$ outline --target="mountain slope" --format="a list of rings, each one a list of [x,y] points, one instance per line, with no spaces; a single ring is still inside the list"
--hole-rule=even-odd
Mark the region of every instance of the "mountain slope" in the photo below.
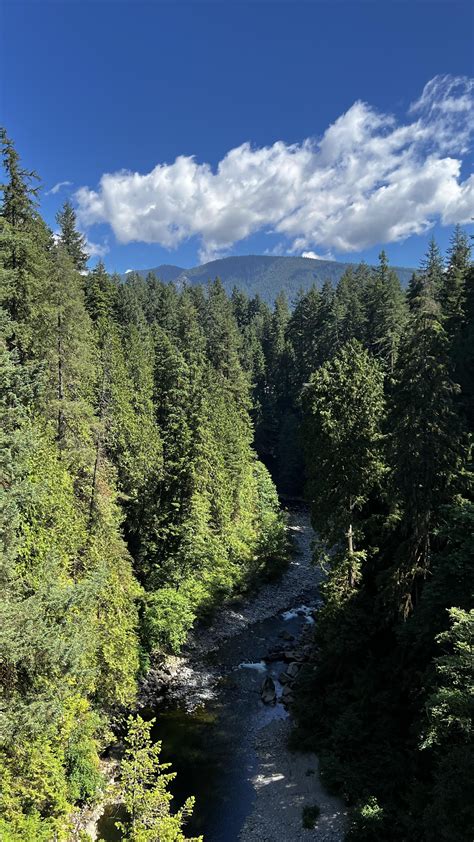
[[[234,285],[251,296],[258,294],[271,304],[280,291],[284,291],[291,303],[302,288],[305,292],[314,283],[319,287],[327,280],[335,284],[347,268],[353,264],[299,257],[250,255],[223,258],[189,269],[181,270],[177,267],[167,266],[160,266],[150,270],[139,270],[139,274],[145,277],[151,271],[164,281],[172,280],[179,285],[186,283],[193,285],[203,284],[217,277],[221,279],[227,292],[231,292]],[[407,284],[413,270],[408,268],[394,267],[403,286]]]
[[[186,271],[186,270],[181,267],[170,264],[163,264],[148,270],[129,270],[126,275],[130,273],[130,271],[136,271],[141,276],[145,278],[150,272],[156,275],[157,278],[166,283],[175,281],[180,275]]]

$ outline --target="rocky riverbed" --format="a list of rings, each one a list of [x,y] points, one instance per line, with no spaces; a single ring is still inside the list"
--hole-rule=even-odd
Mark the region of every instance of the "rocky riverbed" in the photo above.
[[[290,719],[271,722],[257,734],[255,742],[258,754],[258,771],[252,780],[256,795],[252,810],[240,835],[240,842],[303,842],[308,839],[317,842],[341,842],[344,838],[347,822],[347,811],[339,798],[329,795],[320,782],[318,757],[314,754],[288,751],[287,745],[291,724]],[[313,829],[302,828],[303,809],[318,804],[320,815]]]
[[[322,574],[311,565],[311,545],[313,534],[306,509],[300,508],[290,512],[290,527],[296,549],[288,568],[279,580],[265,585],[254,598],[240,604],[233,603],[217,614],[211,627],[195,631],[181,657],[171,659],[151,672],[141,688],[141,704],[146,714],[157,717],[153,736],[163,742],[163,760],[172,762],[177,775],[174,793],[177,807],[190,793],[196,796],[195,814],[188,828],[188,835],[204,834],[205,842],[293,842],[312,839],[322,842],[343,842],[347,818],[343,803],[325,792],[320,783],[317,758],[313,755],[288,751],[287,739],[291,726],[292,685],[301,662],[309,657],[311,636],[320,602],[317,588]],[[314,829],[303,829],[303,808],[316,805],[321,809]],[[100,839],[117,839],[102,821]],[[264,683],[267,689],[266,704],[261,696]]]
[[[212,663],[213,659],[209,657],[227,641],[237,636],[254,624],[275,616],[280,612],[290,611],[306,601],[311,602],[315,607],[320,603],[315,593],[322,574],[311,564],[313,532],[307,510],[301,507],[290,511],[289,531],[294,543],[295,549],[286,571],[278,581],[265,584],[253,599],[229,605],[217,613],[211,627],[199,629],[191,634],[182,656],[169,657],[165,663],[151,670],[141,686],[140,703],[144,708],[164,695],[174,698],[190,711],[214,698],[217,683],[221,675],[220,665]]]

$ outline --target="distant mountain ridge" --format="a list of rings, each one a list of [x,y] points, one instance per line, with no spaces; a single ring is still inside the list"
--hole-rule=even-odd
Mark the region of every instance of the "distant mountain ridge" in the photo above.
[[[180,286],[185,284],[200,285],[219,276],[228,294],[236,286],[251,297],[258,293],[264,300],[271,304],[280,292],[284,292],[291,303],[301,289],[306,291],[314,284],[320,288],[326,280],[336,284],[344,272],[355,263],[313,259],[301,257],[280,256],[249,255],[223,258],[188,269],[166,264],[145,270],[135,270],[144,278],[150,271],[165,282],[173,282]],[[397,273],[402,286],[406,286],[414,269],[399,267],[393,267]]]

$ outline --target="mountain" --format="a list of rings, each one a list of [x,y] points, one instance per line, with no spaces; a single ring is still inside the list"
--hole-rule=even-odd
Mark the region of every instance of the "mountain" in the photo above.
[[[168,264],[163,264],[149,270],[129,270],[125,275],[129,274],[132,271],[136,271],[141,276],[145,278],[150,272],[156,275],[163,282],[167,283],[175,281],[180,275],[186,271],[184,268]]]
[[[291,303],[302,288],[305,292],[315,283],[319,288],[327,280],[336,283],[351,263],[298,257],[249,255],[223,258],[189,269],[166,265],[147,270],[137,270],[144,278],[150,271],[163,281],[172,281],[180,285],[186,283],[193,285],[203,284],[217,277],[221,279],[227,292],[231,292],[234,285],[252,297],[258,293],[267,303],[272,303],[279,292],[284,291]],[[393,267],[397,273],[403,286],[407,285],[413,270],[409,268]]]

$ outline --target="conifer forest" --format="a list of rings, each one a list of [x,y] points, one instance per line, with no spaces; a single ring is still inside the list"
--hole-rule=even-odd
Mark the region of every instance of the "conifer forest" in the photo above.
[[[0,524],[0,839],[4,842],[62,842],[94,839],[79,817],[107,799],[110,785],[122,807],[114,838],[138,842],[168,842],[193,838],[194,791],[174,797],[175,769],[162,759],[159,706],[152,717],[139,698],[150,671],[185,652],[192,634],[221,623],[235,601],[244,602],[284,574],[295,553],[287,512],[290,502],[309,509],[314,536],[312,550],[321,601],[292,693],[290,750],[317,754],[322,783],[347,809],[346,839],[355,842],[470,842],[474,836],[473,674],[474,506],[472,451],[474,424],[474,272],[469,235],[457,225],[447,254],[432,240],[405,288],[382,250],[377,266],[350,265],[336,284],[316,285],[289,301],[279,293],[271,307],[259,295],[249,298],[237,285],[229,296],[218,277],[196,284],[165,282],[153,274],[110,275],[102,259],[92,268],[72,202],[63,203],[54,233],[39,214],[37,174],[25,167],[13,139],[2,129],[3,180],[0,219],[1,342],[0,347]],[[107,781],[103,759],[113,755],[117,764],[114,782]],[[314,827],[319,807],[305,812],[302,827]]]

